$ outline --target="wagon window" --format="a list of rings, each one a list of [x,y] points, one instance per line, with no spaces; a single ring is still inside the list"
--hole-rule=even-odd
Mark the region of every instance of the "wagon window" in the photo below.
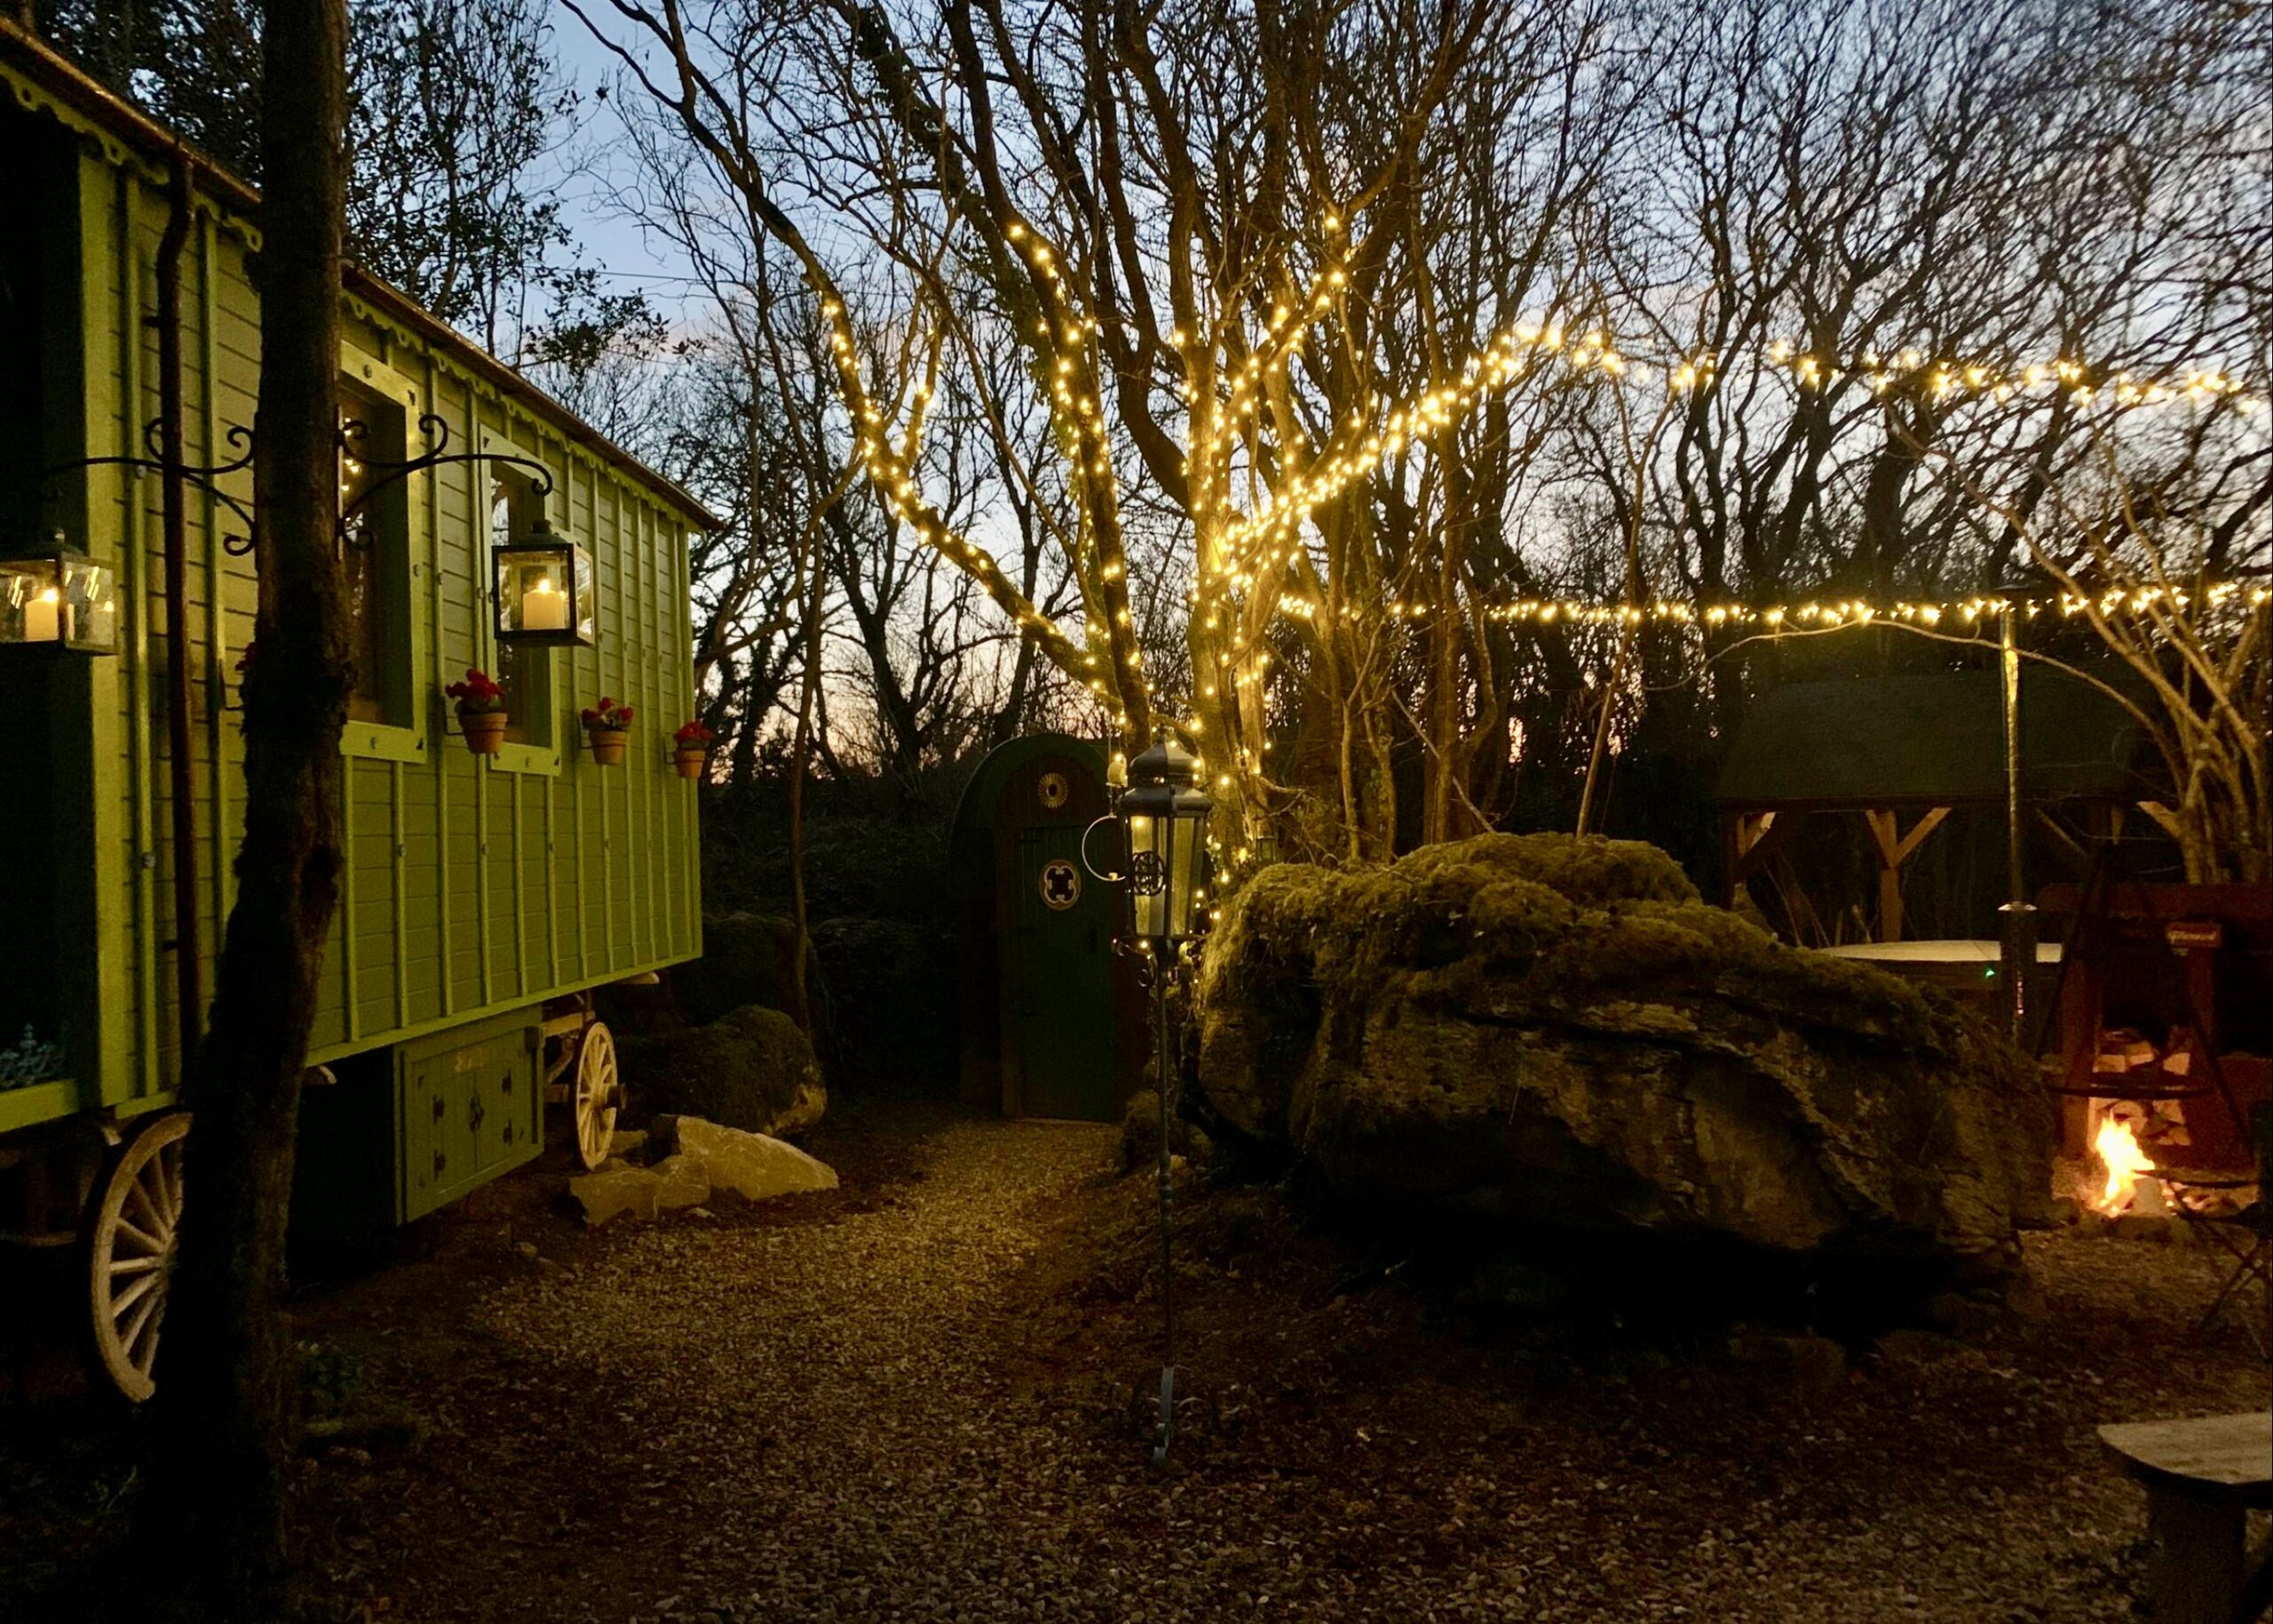
[[[549,748],[553,740],[550,648],[543,646],[499,640],[495,644],[493,671],[507,701],[507,740]],[[491,544],[506,544],[526,531],[541,511],[531,479],[518,470],[500,469],[493,480],[491,504]]]
[[[342,523],[339,551],[349,601],[349,638],[357,671],[348,709],[353,719],[408,725],[409,643],[404,578],[408,566],[408,511],[400,480],[373,492],[372,463],[401,460],[406,427],[404,408],[351,380],[342,379],[340,409],[344,429],[338,463]]]

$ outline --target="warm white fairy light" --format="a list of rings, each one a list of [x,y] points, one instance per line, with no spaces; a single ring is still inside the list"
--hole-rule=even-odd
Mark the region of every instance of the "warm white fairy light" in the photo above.
[[[2066,399],[2074,408],[2121,409],[2219,400],[2246,415],[2267,410],[2265,396],[2221,368],[2199,368],[2166,380],[2059,357],[2010,368],[1940,357],[1916,346],[1838,358],[1780,340],[1757,353],[1635,363],[1600,329],[1575,334],[1550,321],[1517,321],[1468,356],[1456,376],[1431,384],[1378,416],[1355,409],[1332,430],[1316,460],[1266,492],[1253,511],[1237,512],[1229,492],[1233,461],[1296,355],[1338,307],[1348,281],[1343,219],[1332,209],[1319,219],[1330,252],[1305,285],[1278,298],[1247,349],[1243,332],[1178,322],[1168,337],[1186,371],[1188,509],[1203,548],[1188,596],[1193,615],[1209,633],[1221,630],[1220,604],[1249,623],[1247,641],[1216,652],[1193,675],[1200,701],[1266,683],[1271,662],[1242,598],[1268,590],[1263,617],[1327,618],[1327,607],[1301,586],[1308,566],[1302,529],[1311,518],[1416,443],[1457,424],[1485,400],[1548,368],[1620,383],[1652,379],[1675,395],[1710,386],[1739,362],[1786,376],[1802,392],[1857,384],[1880,397],[1900,392],[1940,401]],[[1012,218],[1003,234],[1046,306],[1032,333],[1053,418],[1076,481],[1093,485],[1076,557],[1105,595],[1089,630],[1093,640],[1133,630],[1118,545],[1113,463],[1094,321],[1073,307],[1058,252],[1025,221]],[[2183,591],[2153,591],[2091,599],[1973,598],[1941,602],[1832,600],[1760,606],[1468,597],[1462,612],[1507,623],[1596,625],[1659,623],[1713,629],[1825,629],[1882,620],[1922,625],[1973,624],[2008,613],[2182,612],[2191,601]],[[1127,726],[1129,701],[1101,669],[1098,648],[1081,649],[1049,618],[1026,605],[989,552],[954,530],[923,498],[909,456],[895,453],[861,385],[841,300],[823,302],[871,482],[898,519],[975,576],[1029,639],[1084,685],[1119,725]],[[1432,606],[1393,598],[1388,604],[1334,610],[1342,619],[1426,620]],[[2266,590],[2224,582],[2202,593],[2214,606],[2246,590],[2253,608],[2267,602]],[[1240,749],[1219,780],[1260,771],[1260,757]],[[1129,646],[1128,679],[1144,688],[1140,652]],[[1196,717],[1182,725],[1196,740],[1202,727]]]
[[[1631,362],[1600,329],[1572,339],[1556,324],[1524,321],[1501,332],[1469,359],[1458,377],[1424,388],[1372,424],[1357,412],[1336,429],[1317,462],[1268,495],[1258,511],[1235,519],[1224,527],[1217,563],[1200,573],[1236,592],[1250,590],[1294,561],[1301,525],[1416,440],[1457,422],[1485,400],[1547,364],[1620,381],[1636,374],[1657,376],[1670,393],[1688,392],[1728,370],[1720,357],[1709,354],[1643,366]],[[1786,372],[1802,390],[1825,390],[1843,379],[1865,384],[1876,396],[1914,388],[1941,403],[1956,397],[2005,400],[2065,394],[2078,408],[2108,404],[2121,409],[2225,399],[2245,415],[2265,412],[2269,401],[2222,368],[2195,368],[2174,382],[2099,368],[2071,360],[2053,360],[2008,369],[1980,362],[1931,358],[1913,348],[1885,357],[1873,348],[1857,360],[1826,359],[1780,339],[1769,346],[1761,363],[1767,370]],[[1219,417],[1205,448],[1213,456],[1227,455],[1237,427]]]

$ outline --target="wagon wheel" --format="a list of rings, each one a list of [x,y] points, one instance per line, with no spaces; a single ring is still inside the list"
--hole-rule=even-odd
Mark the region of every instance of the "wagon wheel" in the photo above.
[[[126,1145],[102,1184],[88,1235],[90,1304],[95,1351],[107,1381],[129,1401],[140,1404],[155,1391],[152,1374],[177,1248],[183,1199],[183,1141],[192,1123],[189,1113],[176,1112],[157,1119]]]
[[[594,1019],[587,1025],[579,1045],[573,1093],[573,1110],[579,1161],[587,1170],[598,1168],[606,1159],[622,1099],[617,1058],[612,1034],[605,1023]]]

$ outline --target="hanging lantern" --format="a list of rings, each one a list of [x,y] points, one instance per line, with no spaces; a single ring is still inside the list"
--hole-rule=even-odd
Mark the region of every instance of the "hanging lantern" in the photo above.
[[[0,559],[0,646],[41,647],[92,654],[115,654],[117,620],[115,574],[110,567],[90,560],[57,534],[44,551]]]
[[[590,558],[586,550],[552,531],[544,519],[539,515],[526,532],[494,548],[495,634],[501,643],[589,646],[594,641],[596,586]]]
[[[1138,755],[1128,766],[1129,788],[1121,796],[1117,811],[1125,828],[1129,852],[1128,883],[1132,908],[1134,934],[1166,955],[1192,935],[1201,890],[1207,828],[1214,803],[1200,787],[1199,760],[1172,740],[1163,738]]]

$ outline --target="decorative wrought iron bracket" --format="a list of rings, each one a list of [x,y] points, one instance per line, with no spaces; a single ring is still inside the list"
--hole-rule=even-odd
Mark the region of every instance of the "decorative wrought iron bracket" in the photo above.
[[[258,532],[254,513],[245,503],[219,487],[218,479],[249,469],[254,456],[254,432],[243,425],[231,424],[225,431],[225,440],[237,454],[232,460],[212,464],[170,463],[162,454],[163,418],[153,418],[144,425],[143,440],[149,456],[113,456],[85,458],[52,465],[40,474],[42,484],[67,473],[97,467],[123,467],[162,476],[174,472],[232,512],[244,527],[243,535],[224,535],[220,544],[230,556],[243,557],[254,551]]]
[[[540,501],[550,496],[554,487],[550,472],[542,463],[518,455],[481,450],[452,453],[448,448],[452,432],[447,420],[434,413],[422,413],[416,423],[429,448],[419,456],[397,462],[375,459],[368,456],[368,425],[358,417],[345,420],[337,433],[341,454],[354,457],[373,471],[373,478],[351,503],[343,505],[338,523],[338,539],[343,545],[364,550],[371,543],[355,539],[351,523],[380,492],[417,473],[445,465],[470,464],[485,462],[517,467],[529,473],[532,489]]]
[[[64,475],[97,467],[122,467],[162,476],[174,472],[233,514],[243,529],[221,536],[222,550],[234,558],[255,552],[259,531],[251,505],[219,487],[220,479],[250,470],[255,456],[255,432],[241,424],[226,426],[224,438],[235,455],[229,460],[210,464],[169,463],[162,453],[163,419],[154,417],[144,425],[143,439],[147,456],[118,455],[84,458],[51,465],[39,475],[42,484]],[[517,455],[487,451],[449,452],[451,431],[447,420],[433,413],[421,414],[417,426],[430,447],[423,455],[399,462],[371,459],[366,453],[369,429],[361,419],[345,421],[336,434],[340,452],[362,461],[375,477],[338,515],[336,535],[341,545],[366,550],[371,543],[356,539],[351,523],[381,491],[419,472],[440,466],[488,462],[519,467],[529,474],[534,493],[541,499],[550,496],[554,487],[551,473],[543,463]]]

